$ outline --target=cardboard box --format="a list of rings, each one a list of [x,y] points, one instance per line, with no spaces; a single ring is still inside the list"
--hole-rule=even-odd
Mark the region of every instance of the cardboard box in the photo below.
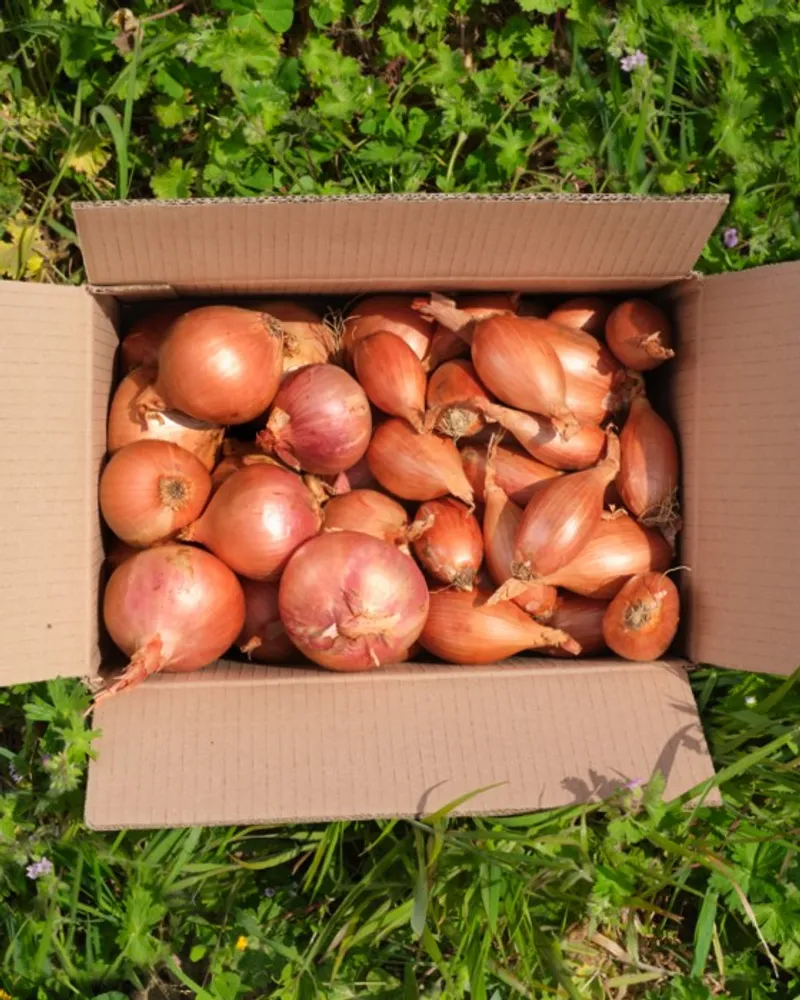
[[[683,453],[683,575],[684,653],[689,660],[784,674],[796,667],[800,650],[800,534],[798,528],[800,397],[800,263],[700,279],[690,269],[724,209],[724,198],[414,196],[372,198],[116,203],[77,206],[76,214],[90,288],[0,282],[0,405],[3,463],[0,611],[4,625],[0,683],[95,674],[102,664],[98,593],[102,558],[96,484],[104,453],[105,419],[114,374],[119,300],[190,295],[501,289],[556,292],[644,290],[668,297],[679,327],[678,355],[666,386]],[[492,785],[461,807],[471,813],[517,812],[584,801],[661,770],[674,797],[712,775],[712,766],[682,662],[633,664],[607,659],[574,662],[518,658],[486,666],[404,665],[358,675],[223,663],[192,675],[162,675],[99,709],[95,724],[104,731],[90,769],[86,815],[92,828],[149,827],[412,815],[429,811],[470,792]]]

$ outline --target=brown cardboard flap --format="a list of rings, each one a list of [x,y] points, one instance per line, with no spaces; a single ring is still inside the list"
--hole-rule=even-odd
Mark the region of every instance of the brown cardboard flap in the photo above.
[[[800,262],[714,277],[685,287],[677,309],[682,328],[675,399],[684,465],[684,524],[682,561],[692,569],[684,577],[684,611],[688,618],[688,651],[693,660],[744,670],[789,674],[800,664],[800,531],[797,513],[800,494]]]
[[[88,672],[95,609],[92,605],[91,567],[92,522],[96,520],[96,473],[91,467],[88,425],[90,410],[93,348],[90,333],[93,302],[80,288],[0,281],[0,449],[4,484],[0,494],[0,613],[4,638],[0,648],[0,685]]]
[[[595,289],[623,279],[626,287],[650,287],[688,274],[727,202],[726,197],[644,198],[633,196],[542,196],[419,195],[370,197],[114,202],[82,203],[74,207],[89,282],[96,286],[166,284],[183,293],[196,291],[355,292],[373,289],[544,288]]]
[[[517,659],[500,666],[465,668],[407,664],[367,674],[337,675],[319,671],[226,664],[194,674],[154,677],[138,689],[100,706],[93,724],[104,732],[96,747],[100,756],[90,764],[86,817],[93,828],[153,827],[409,816],[431,812],[466,793],[497,784],[460,807],[464,814],[519,812],[591,800],[659,770],[667,777],[666,794],[673,798],[714,775],[687,677],[678,665],[591,661],[571,663]]]

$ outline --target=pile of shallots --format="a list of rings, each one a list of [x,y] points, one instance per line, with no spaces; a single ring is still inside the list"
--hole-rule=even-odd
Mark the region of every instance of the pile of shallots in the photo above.
[[[358,301],[345,315],[338,334],[305,304],[280,299],[228,305],[168,304],[140,315],[121,342],[125,374],[112,399],[108,428],[109,458],[100,479],[100,508],[115,540],[107,552],[111,573],[104,595],[104,623],[130,663],[100,697],[135,685],[156,671],[196,671],[236,647],[250,659],[266,663],[312,662],[334,671],[360,671],[412,658],[422,650],[455,664],[490,663],[530,649],[563,657],[611,652],[647,661],[665,653],[677,629],[680,601],[668,575],[677,529],[678,450],[672,431],[650,404],[643,374],[673,356],[670,321],[648,300],[571,299],[548,313],[539,303],[504,294],[465,296],[459,303],[435,294],[427,298],[376,296]]]

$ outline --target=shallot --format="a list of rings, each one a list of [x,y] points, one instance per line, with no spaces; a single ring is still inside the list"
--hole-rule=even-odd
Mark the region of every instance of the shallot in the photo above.
[[[477,376],[474,366],[468,360],[450,360],[439,366],[431,375],[428,381],[426,399],[430,414],[426,419],[426,425],[456,440],[475,435],[483,429],[485,423],[480,413],[471,401],[478,399],[490,402],[490,398]]]
[[[354,531],[361,532],[397,545],[403,545],[407,542],[408,516],[404,508],[397,501],[386,495],[370,489],[356,489],[331,498],[324,507],[323,531]]]
[[[520,295],[503,293],[471,294],[458,299],[459,310],[477,319],[483,319],[493,315],[517,312]],[[469,353],[469,346],[461,336],[441,324],[437,324],[433,336],[430,349],[430,368],[434,369],[442,363]]]
[[[357,378],[369,399],[376,407],[389,415],[404,418],[418,430],[422,430],[426,391],[426,375],[421,362],[413,351],[402,338],[391,333],[379,332],[357,341],[353,353],[353,362]]]
[[[608,606],[603,621],[603,635],[608,646],[619,655],[627,659],[642,661],[656,660],[662,656],[672,643],[678,627],[680,606],[678,590],[672,580],[662,573],[650,572],[632,578],[626,582]]]
[[[473,493],[462,467],[459,453],[452,441],[432,433],[419,434],[405,421],[395,418],[386,421],[377,428],[370,443],[367,455],[370,470],[381,485],[396,496],[408,500],[430,500],[450,494],[473,506]]]
[[[471,590],[483,560],[483,538],[479,524],[471,510],[452,498],[426,502],[419,507],[412,529],[414,535],[412,545],[413,552],[428,574],[441,583],[451,585],[461,590]]]
[[[309,364],[327,363],[336,351],[336,341],[332,330],[324,323],[319,315],[307,306],[285,299],[259,299],[254,301],[246,301],[242,304],[247,308],[270,315],[279,321],[283,330],[283,352],[282,371],[286,373]]]
[[[498,445],[494,449],[494,469],[496,482],[514,503],[524,507],[542,483],[563,474],[562,472],[538,461],[516,448]],[[468,445],[460,449],[462,465],[466,476],[472,487],[476,500],[484,502],[486,498],[484,489],[487,459],[487,445]]]
[[[580,645],[582,654],[586,656],[596,655],[606,651],[606,644],[603,634],[603,619],[608,606],[608,602],[585,597],[567,592],[563,592],[558,595],[548,624],[567,633]],[[552,655],[561,656],[567,655],[561,648],[555,648],[549,651]]]
[[[422,316],[411,307],[411,298],[402,296],[380,295],[363,299],[352,308],[344,322],[343,346],[348,356],[352,357],[357,342],[377,332],[392,333],[404,340],[422,362],[427,365],[433,331],[433,324]]]
[[[601,337],[604,331],[607,318],[611,311],[612,305],[609,300],[596,296],[584,296],[570,299],[565,301],[550,313],[548,318],[553,322],[572,329],[581,330],[596,337]]]
[[[635,298],[625,301],[616,307],[609,316],[606,325],[606,341],[609,348],[619,361],[628,368],[638,372],[652,369],[674,356],[672,345],[672,327],[664,311],[647,300]]]

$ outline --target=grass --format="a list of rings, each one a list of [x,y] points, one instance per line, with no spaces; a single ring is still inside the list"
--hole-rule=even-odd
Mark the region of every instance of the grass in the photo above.
[[[601,804],[496,820],[342,823],[327,826],[94,833],[82,826],[84,774],[92,743],[82,717],[88,696],[77,682],[59,681],[0,692],[0,991],[20,998],[309,998],[524,997],[790,1000],[800,995],[800,685],[708,668],[692,678],[719,773],[724,806],[663,804],[658,780]],[[631,191],[645,193],[730,192],[732,207],[699,263],[707,272],[800,257],[800,13],[793,0],[639,0],[635,2],[412,0],[220,0],[216,3],[135,3],[129,13],[89,0],[5,0],[0,35],[0,275],[34,280],[78,282],[82,276],[70,210],[73,199],[395,191]],[[647,64],[626,72],[619,60],[640,49]],[[725,246],[724,229],[736,229],[736,246]]]

